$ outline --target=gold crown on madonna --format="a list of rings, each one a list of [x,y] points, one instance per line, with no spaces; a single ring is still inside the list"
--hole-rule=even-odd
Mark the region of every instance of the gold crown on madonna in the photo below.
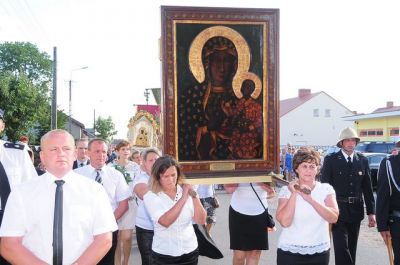
[[[217,51],[225,51],[229,54],[236,57],[237,56],[237,52],[235,46],[232,41],[228,39],[223,37],[218,36],[216,37],[210,38],[205,44],[203,48],[203,57],[207,57]]]

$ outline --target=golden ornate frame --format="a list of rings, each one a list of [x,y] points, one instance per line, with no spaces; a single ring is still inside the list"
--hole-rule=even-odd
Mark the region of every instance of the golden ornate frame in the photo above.
[[[237,182],[244,182],[250,178],[271,179],[266,176],[271,172],[279,173],[279,73],[279,50],[278,46],[279,30],[279,10],[273,9],[209,8],[161,6],[162,26],[161,51],[163,77],[162,94],[162,124],[161,128],[163,135],[164,153],[177,157],[187,177],[196,179],[213,178],[209,183],[218,183],[214,178],[229,178],[224,180],[220,179],[219,183]],[[235,95],[238,99],[243,98],[240,88],[244,79],[251,79],[256,85],[251,97],[255,99],[262,95],[263,139],[263,150],[261,159],[202,161],[180,161],[178,153],[179,148],[178,139],[178,111],[177,104],[179,95],[178,90],[178,81],[184,73],[177,66],[181,60],[186,60],[194,79],[201,83],[205,78],[201,52],[203,46],[212,36],[220,36],[225,37],[232,41],[236,47],[238,58],[237,70],[232,82],[232,88]],[[181,42],[177,33],[177,26],[183,26],[189,30],[199,26],[203,28],[190,40],[191,44],[186,58],[181,58],[180,49]],[[252,58],[252,53],[248,43],[250,39],[248,33],[245,38],[242,33],[247,31],[246,26],[262,28],[262,36],[257,36],[261,40],[258,48],[261,52],[261,58]],[[252,59],[260,60],[260,70],[258,74],[251,71]]]

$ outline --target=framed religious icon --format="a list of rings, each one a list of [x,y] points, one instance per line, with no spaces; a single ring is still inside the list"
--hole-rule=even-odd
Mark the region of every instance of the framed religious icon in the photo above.
[[[180,7],[162,6],[161,10],[162,16],[162,33],[163,111],[162,127],[164,152],[177,158],[188,178],[225,177],[229,178],[240,177],[265,176],[270,172],[279,172],[278,150],[279,142],[278,46],[279,28],[279,9],[202,8],[196,7]]]

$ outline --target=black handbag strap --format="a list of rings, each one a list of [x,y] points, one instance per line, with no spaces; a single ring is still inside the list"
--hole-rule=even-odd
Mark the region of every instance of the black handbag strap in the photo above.
[[[262,202],[258,194],[255,190],[251,182],[250,185],[257,197],[265,211],[267,211],[267,209]]]

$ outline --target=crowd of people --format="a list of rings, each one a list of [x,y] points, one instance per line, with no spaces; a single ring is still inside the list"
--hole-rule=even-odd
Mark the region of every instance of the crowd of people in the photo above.
[[[39,178],[25,145],[0,141],[0,255],[0,264],[129,264],[133,235],[135,234],[143,265],[198,264],[199,250],[193,223],[205,225],[209,233],[216,220],[216,210],[218,206],[214,185],[193,186],[186,183],[181,167],[174,157],[162,154],[152,147],[139,152],[132,149],[128,141],[122,141],[115,147],[116,157],[110,160],[108,143],[102,139],[80,139],[76,142],[68,132],[58,129],[47,132],[41,139],[40,161],[44,170]],[[356,265],[357,243],[365,204],[369,227],[376,226],[386,244],[391,245],[394,256],[394,264],[400,265],[400,155],[395,154],[382,161],[380,166],[376,202],[373,194],[367,158],[354,150],[360,139],[354,129],[346,128],[340,134],[337,145],[341,150],[326,156],[322,165],[320,152],[305,147],[295,151],[289,148],[283,157],[285,170],[290,183],[279,190],[276,218],[281,227],[277,250],[277,265],[302,264],[328,265],[332,237],[336,264],[347,265]],[[229,233],[234,265],[258,265],[262,251],[269,249],[268,232],[274,230],[270,226],[267,197],[275,196],[275,189],[265,183],[224,184],[225,191],[232,194],[229,210]],[[0,130],[4,130],[3,112],[0,112]]]

